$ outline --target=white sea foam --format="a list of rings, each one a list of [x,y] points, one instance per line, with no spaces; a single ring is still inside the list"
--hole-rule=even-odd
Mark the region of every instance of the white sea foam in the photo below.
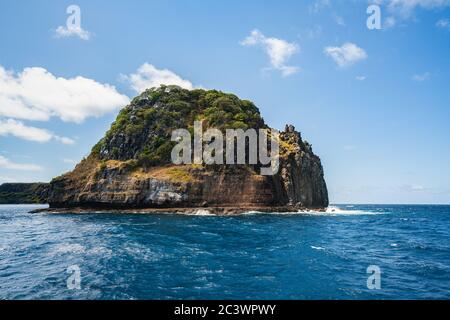
[[[56,245],[52,251],[53,254],[77,254],[100,255],[108,255],[112,254],[112,250],[105,247],[100,246],[96,246],[88,250],[85,246],[78,244],[62,243],[64,244],[60,244]]]
[[[373,215],[382,214],[382,212],[377,212],[361,210],[350,210],[342,209],[336,206],[330,206],[324,211],[317,211],[313,210],[299,211],[298,213],[302,214],[319,215],[331,216],[352,215]]]
[[[63,243],[65,244],[60,244],[56,246],[54,252],[59,254],[72,253],[78,254],[85,253],[86,249],[85,247],[79,244],[71,244]]]
[[[195,211],[194,215],[199,216],[213,216],[213,214],[208,210],[204,209],[200,209]]]
[[[98,246],[100,247],[95,247],[89,250],[88,251],[89,254],[93,254],[93,255],[97,254],[106,255],[110,255],[112,254],[112,250],[104,247]]]
[[[249,211],[242,213],[245,214],[251,215],[256,214],[263,214],[265,213],[260,211],[256,211],[252,210],[254,211]]]
[[[269,213],[254,211],[250,211],[243,213],[246,215],[264,214],[283,215],[303,215],[326,216],[334,216],[357,215],[372,215],[383,214],[383,212],[377,212],[361,210],[350,210],[342,209],[336,206],[330,206],[324,211],[310,210],[306,209],[295,212],[277,212]],[[350,205],[345,207],[350,208]]]
[[[206,209],[199,209],[194,211],[180,212],[175,213],[167,212],[167,214],[173,214],[191,216],[216,216],[215,214],[211,213],[212,212]]]
[[[325,250],[325,248],[318,246],[311,246],[312,249],[317,250]]]
[[[129,244],[124,247],[125,251],[129,254],[134,257],[137,257],[142,260],[155,262],[161,259],[164,255],[165,254],[160,254],[153,251],[150,248],[136,244]]]
[[[383,212],[377,211],[354,210],[350,210],[342,209],[336,206],[330,206],[324,211],[310,210],[306,209],[295,212],[265,212],[254,210],[250,210],[237,215],[307,215],[322,216],[326,216],[365,215],[376,215],[383,214]],[[212,213],[207,209],[199,209],[192,212],[180,212],[176,214],[191,216],[220,216],[220,214],[216,214]],[[352,206],[345,206],[348,208],[354,207]],[[168,214],[174,214],[172,213],[168,212]]]
[[[323,216],[358,215],[363,215],[382,214],[382,212],[378,212],[359,210],[347,210],[334,206],[330,206],[324,211],[311,210],[307,209],[299,210],[296,212],[275,212],[269,213],[271,212],[248,211],[244,213],[249,215],[260,214],[286,215],[304,215]]]

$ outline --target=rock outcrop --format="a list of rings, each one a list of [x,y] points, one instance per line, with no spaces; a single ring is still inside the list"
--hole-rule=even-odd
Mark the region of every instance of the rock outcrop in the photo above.
[[[51,208],[149,208],[210,208],[214,207],[239,208],[323,208],[328,206],[328,194],[320,159],[314,154],[310,145],[302,140],[300,133],[292,126],[287,126],[284,132],[280,132],[280,168],[277,174],[270,176],[260,175],[257,165],[172,165],[169,155],[175,143],[171,141],[171,132],[176,129],[185,128],[190,131],[195,120],[202,120],[205,128],[213,127],[223,131],[228,128],[237,129],[269,129],[260,115],[258,108],[250,101],[242,100],[233,95],[211,90],[187,90],[174,86],[148,89],[123,109],[105,136],[93,149],[90,155],[79,163],[73,171],[54,179],[50,184],[49,201]]]

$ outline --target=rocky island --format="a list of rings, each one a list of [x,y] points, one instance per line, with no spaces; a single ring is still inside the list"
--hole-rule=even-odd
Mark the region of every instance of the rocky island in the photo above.
[[[232,214],[252,210],[265,212],[272,211],[295,211],[306,208],[322,209],[328,206],[328,194],[320,158],[313,153],[311,145],[303,139],[293,126],[287,125],[284,131],[279,133],[279,169],[276,175],[261,175],[256,165],[204,165],[194,164],[174,165],[171,161],[171,152],[175,144],[171,139],[171,133],[180,127],[192,131],[193,121],[202,121],[204,127],[222,130],[229,128],[250,129],[270,128],[265,123],[257,107],[251,102],[220,91],[199,89],[188,90],[175,86],[162,86],[147,90],[132,100],[129,105],[123,108],[107,133],[93,148],[90,154],[77,165],[74,170],[51,180],[48,192],[49,211],[62,212],[79,212],[96,210],[146,212],[206,212],[214,214]]]

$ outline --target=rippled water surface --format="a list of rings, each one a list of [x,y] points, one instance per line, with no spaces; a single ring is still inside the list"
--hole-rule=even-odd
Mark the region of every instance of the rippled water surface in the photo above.
[[[0,299],[268,299],[423,299],[427,298],[450,299],[450,206],[382,206],[340,205],[324,214],[249,214],[233,217],[165,215],[75,214],[28,214],[36,206],[0,206]],[[381,268],[381,290],[367,289],[367,268],[371,264]],[[81,290],[67,289],[67,267],[78,265],[81,273]]]

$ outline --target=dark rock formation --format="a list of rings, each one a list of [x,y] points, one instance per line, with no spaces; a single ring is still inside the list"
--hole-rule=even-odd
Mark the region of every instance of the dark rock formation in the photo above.
[[[289,153],[280,158],[280,170],[282,189],[284,191],[285,199],[289,205],[296,205],[306,207],[324,207],[328,206],[328,194],[320,158],[313,153],[312,146],[307,143],[302,141],[300,133],[296,132],[294,126],[286,126],[285,132],[282,132],[280,137],[282,141],[286,141],[292,148]]]
[[[328,206],[328,195],[320,159],[313,153],[310,145],[302,140],[300,135],[293,126],[286,126],[286,130],[280,134],[280,169],[275,176],[261,176],[257,165],[173,165],[170,160],[170,153],[174,145],[170,139],[173,129],[185,128],[191,131],[194,120],[202,120],[205,128],[213,127],[223,131],[227,129],[268,128],[261,117],[258,108],[249,101],[241,100],[233,95],[211,90],[186,90],[173,86],[149,89],[133,100],[130,105],[124,108],[105,136],[93,149],[91,155],[79,163],[74,170],[52,181],[49,193],[49,203],[52,208],[155,208],[203,208],[207,207],[238,208],[269,208],[273,207],[294,208],[323,208]]]
[[[42,204],[47,203],[48,193],[50,184],[46,183],[5,183],[0,186],[0,204]]]

